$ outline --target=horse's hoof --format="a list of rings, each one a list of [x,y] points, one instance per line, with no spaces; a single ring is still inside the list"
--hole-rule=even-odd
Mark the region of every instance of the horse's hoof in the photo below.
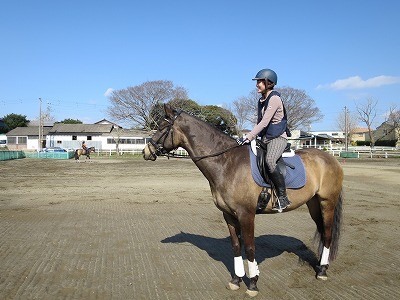
[[[317,277],[317,279],[325,281],[328,280],[328,279],[327,275],[322,275],[318,274]]]
[[[251,298],[255,297],[257,296],[259,292],[256,290],[251,290],[247,289],[246,292],[247,295]]]
[[[232,283],[233,282],[229,282],[227,288],[230,290],[235,291],[240,289],[240,285]]]
[[[242,279],[236,275],[234,275],[231,280],[228,284],[227,288],[231,290],[237,291],[240,287],[240,282],[242,282]]]
[[[324,266],[320,266],[318,272],[316,276],[317,279],[325,281],[328,279],[327,273],[328,265],[322,265]]]

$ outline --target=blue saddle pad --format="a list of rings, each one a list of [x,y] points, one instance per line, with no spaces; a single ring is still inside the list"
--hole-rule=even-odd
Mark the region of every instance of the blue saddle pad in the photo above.
[[[304,165],[299,155],[295,155],[292,157],[284,157],[283,160],[289,164],[295,167],[294,169],[290,168],[291,167],[286,166],[286,178],[285,176],[286,187],[294,189],[300,188],[304,186],[306,182],[305,170]],[[254,180],[259,186],[266,187],[270,187],[270,185],[265,182],[258,169],[257,163],[257,159],[256,155],[252,151],[250,146],[249,151],[250,156],[251,166],[252,175]]]

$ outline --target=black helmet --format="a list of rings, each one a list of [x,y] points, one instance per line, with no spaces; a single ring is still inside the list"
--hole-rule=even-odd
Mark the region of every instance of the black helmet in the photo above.
[[[272,82],[276,85],[277,83],[277,75],[273,70],[269,69],[261,69],[252,80],[268,80]]]

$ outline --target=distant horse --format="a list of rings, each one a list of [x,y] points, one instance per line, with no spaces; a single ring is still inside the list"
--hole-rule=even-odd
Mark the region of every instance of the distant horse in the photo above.
[[[82,149],[79,149],[75,150],[74,156],[75,160],[79,160],[79,157],[82,155],[86,155],[86,159],[90,159],[90,154],[91,152],[95,152],[95,147],[91,147],[86,150]]]
[[[175,110],[165,104],[165,118],[161,123],[157,131],[143,150],[143,156],[145,160],[156,160],[158,155],[167,155],[171,151],[179,147],[185,148],[193,161],[209,182],[215,205],[222,211],[229,230],[234,257],[233,263],[235,271],[229,284],[230,290],[237,290],[244,275],[244,262],[241,255],[241,247],[243,242],[248,265],[250,282],[246,293],[251,297],[258,295],[257,281],[259,277],[259,271],[255,256],[254,224],[257,200],[262,188],[256,184],[252,177],[249,150],[249,146],[238,146],[234,139],[203,121],[184,112]],[[332,155],[317,149],[303,149],[295,152],[302,158],[306,174],[306,184],[302,188],[286,190],[292,205],[283,212],[294,210],[302,205],[307,204],[309,212],[317,227],[316,237],[319,237],[319,264],[316,275],[318,279],[326,280],[329,262],[336,258],[339,242],[342,214],[342,194],[343,172],[339,163]],[[272,209],[272,204],[270,200],[264,213],[276,213]]]

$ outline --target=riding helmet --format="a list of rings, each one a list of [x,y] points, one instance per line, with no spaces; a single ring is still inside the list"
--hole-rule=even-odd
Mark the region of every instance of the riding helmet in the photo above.
[[[273,70],[269,69],[261,69],[252,80],[268,80],[272,82],[276,85],[277,83],[277,75]]]

